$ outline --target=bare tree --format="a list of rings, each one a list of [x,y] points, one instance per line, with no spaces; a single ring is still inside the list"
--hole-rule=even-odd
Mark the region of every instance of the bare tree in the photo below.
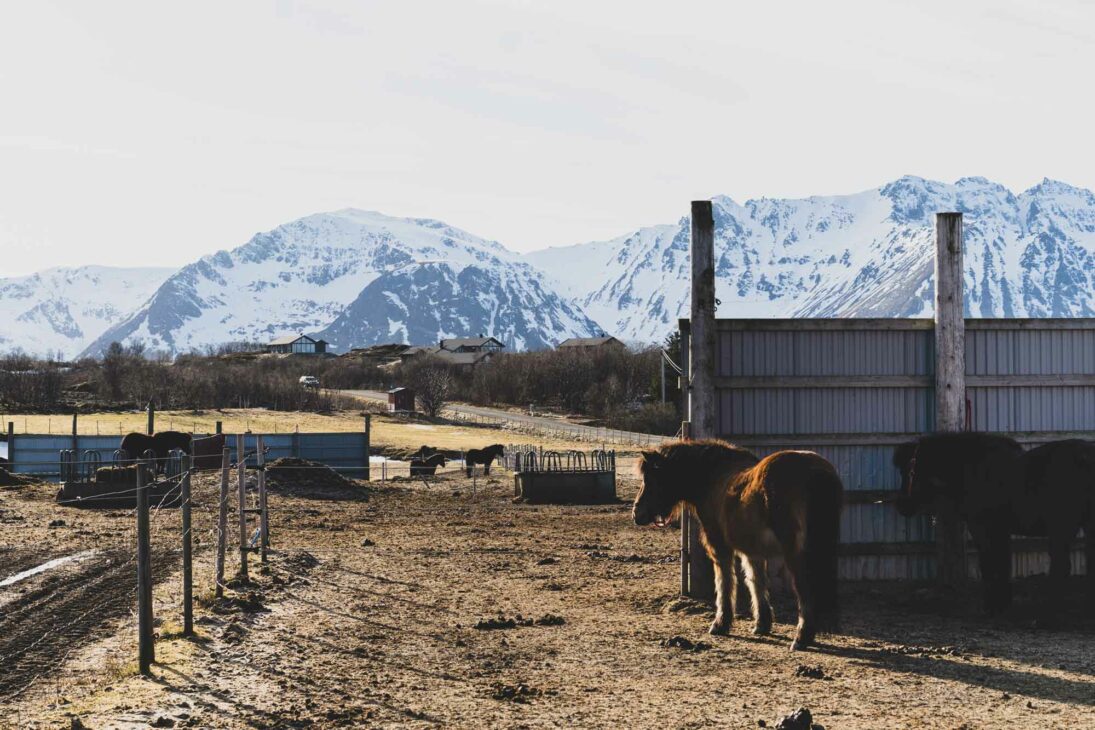
[[[448,401],[453,380],[449,369],[444,365],[431,359],[427,359],[420,363],[415,363],[415,367],[411,370],[409,382],[414,389],[419,406],[425,414],[431,417],[437,417],[441,412]]]

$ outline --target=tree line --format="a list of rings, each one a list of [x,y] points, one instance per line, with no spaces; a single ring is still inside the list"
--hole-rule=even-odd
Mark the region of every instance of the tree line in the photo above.
[[[268,357],[240,345],[228,345],[206,353],[181,355],[173,359],[147,352],[140,342],[131,344],[112,343],[103,357],[69,363],[19,354],[0,356],[0,408],[7,412],[48,412],[141,408],[151,401],[158,409],[201,410],[241,407],[260,407],[274,410],[325,412],[353,405],[336,392],[341,389],[386,389],[400,385],[415,388],[421,411],[438,416],[446,403],[456,400],[482,405],[508,405],[582,415],[613,428],[672,434],[679,428],[680,414],[676,373],[668,372],[665,404],[661,403],[661,348],[629,349],[618,347],[578,350],[554,350],[499,354],[473,368],[453,366],[425,354],[389,368],[359,357]],[[323,386],[318,389],[301,387],[301,375],[317,376]],[[679,363],[679,348],[675,338],[669,338],[664,346]]]

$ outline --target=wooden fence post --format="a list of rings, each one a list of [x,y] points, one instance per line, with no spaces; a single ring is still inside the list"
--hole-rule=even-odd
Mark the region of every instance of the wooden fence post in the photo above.
[[[248,550],[246,488],[246,467],[245,436],[241,433],[237,438],[238,491],[238,502],[239,546],[240,562],[239,575],[245,582],[248,578],[247,554]]]
[[[264,438],[260,435],[256,435],[256,447],[257,475],[259,498],[260,520],[260,562],[267,562],[267,549],[269,545],[269,528],[267,504],[267,497],[265,471]]]
[[[14,422],[10,420],[7,424],[7,453],[8,465],[13,473],[17,470],[15,458],[15,439]]]
[[[75,455],[78,451],[78,414],[74,411],[72,418],[71,447]]]
[[[140,673],[147,675],[155,659],[154,653],[152,595],[152,583],[150,549],[150,526],[149,503],[145,480],[145,470],[142,463],[138,463],[136,470],[137,534],[137,586],[138,608],[139,666]]]
[[[227,507],[229,487],[230,465],[230,450],[226,445],[222,451],[221,479],[220,481],[219,500],[217,544],[217,550],[215,564],[215,596],[220,599],[223,595],[224,569],[227,541]]]
[[[717,407],[714,383],[714,361],[716,349],[714,251],[714,225],[711,201],[693,201],[691,207],[691,309],[689,347],[689,438],[711,438],[717,436]],[[687,576],[682,576],[682,586],[687,585],[686,596],[709,601],[714,595],[714,569],[700,541],[701,526],[688,510],[682,514],[682,550],[687,550],[687,566],[682,562],[682,571],[687,569]]]
[[[151,436],[155,431],[155,407],[153,402],[150,398],[147,405],[147,416],[146,433]]]
[[[222,421],[218,420],[215,423],[215,434],[219,435],[223,433],[223,426]]]
[[[193,636],[193,596],[191,512],[191,457],[185,454],[181,457],[182,465],[181,489],[182,549],[183,573],[183,636]]]
[[[371,464],[370,460],[371,450],[371,414],[365,414],[364,447],[364,460],[365,465],[364,472],[364,480],[370,481],[370,474]]]
[[[964,299],[962,266],[963,222],[961,213],[938,213],[937,218],[935,272],[935,379],[936,431],[955,432],[965,429],[965,394]],[[937,578],[943,586],[960,587],[966,580],[965,527],[956,513],[939,513],[936,520]]]

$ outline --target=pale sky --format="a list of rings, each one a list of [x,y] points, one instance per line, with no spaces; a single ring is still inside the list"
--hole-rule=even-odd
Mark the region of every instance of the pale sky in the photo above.
[[[982,175],[1021,191],[1047,176],[1095,189],[1092,71],[1095,67],[1095,8],[1082,2],[661,2],[402,0],[390,2],[102,2],[34,0],[0,5],[0,274],[24,273],[56,265],[180,265],[303,215],[352,206],[391,214],[437,218],[520,251],[614,237],[644,225],[673,222],[687,213],[690,200],[724,193],[738,199],[856,192],[910,173],[949,182],[966,175]]]

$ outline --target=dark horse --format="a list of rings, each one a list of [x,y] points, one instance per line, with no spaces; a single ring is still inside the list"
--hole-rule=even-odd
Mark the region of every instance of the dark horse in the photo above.
[[[709,631],[713,634],[728,634],[732,621],[736,595],[735,555],[740,557],[752,601],[756,635],[769,633],[773,617],[767,586],[767,558],[783,556],[791,577],[798,604],[799,619],[791,650],[802,650],[812,643],[820,627],[835,628],[838,622],[837,557],[843,486],[834,466],[812,451],[781,451],[761,459],[749,451],[718,440],[667,442],[655,450],[643,451],[639,465],[644,481],[633,507],[635,524],[665,526],[677,515],[682,506],[693,511],[702,526],[702,542],[715,567],[716,615]]]
[[[489,476],[490,468],[494,460],[503,454],[505,447],[500,444],[494,444],[481,449],[472,449],[467,451],[465,455],[465,464],[467,477],[471,477],[475,465],[484,465],[484,473]]]
[[[410,476],[434,476],[438,466],[445,466],[447,462],[445,455],[441,453],[434,453],[427,456],[415,456],[410,459]]]
[[[192,438],[188,433],[173,431],[165,431],[149,435],[132,432],[123,437],[120,448],[126,452],[128,459],[137,460],[142,458],[146,450],[154,451],[157,461],[157,471],[163,471],[164,461],[171,450],[178,449],[190,455]]]
[[[982,579],[985,610],[992,614],[1007,608],[1011,602],[1011,534],[1049,537],[1051,589],[1058,599],[1070,570],[1069,546],[1080,527],[1088,535],[1095,533],[1095,443],[1078,440],[1051,442],[1026,452],[1010,437],[982,433],[933,434],[897,448],[892,462],[903,472],[902,492],[896,506],[901,514],[909,517],[918,512],[955,515],[965,522],[977,548]],[[1095,559],[1095,541],[1087,539],[1087,561]],[[1095,577],[1088,582],[1095,596]]]

